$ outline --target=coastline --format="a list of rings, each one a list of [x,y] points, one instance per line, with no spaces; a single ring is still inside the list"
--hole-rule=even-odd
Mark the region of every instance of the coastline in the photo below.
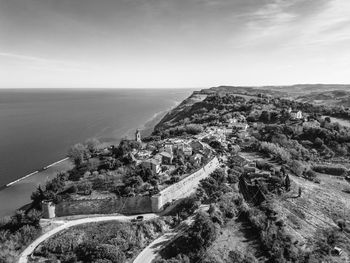
[[[48,165],[0,187],[0,200],[6,200],[6,205],[4,201],[0,207],[0,218],[6,216],[10,216],[18,209],[27,205],[30,201],[30,195],[38,186],[55,177],[58,173],[67,171],[75,167],[68,157],[62,159]],[[124,134],[117,139],[102,143],[103,148],[114,144],[118,144],[122,138],[133,138],[134,130],[139,128],[143,136],[149,136],[152,132],[155,126],[166,113],[176,105],[179,103],[175,102],[173,105],[164,111],[157,112],[141,126],[130,129]]]

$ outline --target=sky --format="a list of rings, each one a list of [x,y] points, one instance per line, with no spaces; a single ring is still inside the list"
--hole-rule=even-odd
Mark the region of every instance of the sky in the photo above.
[[[285,85],[301,83],[329,83],[350,84],[350,0],[344,0],[0,0],[0,88],[64,87],[145,88],[208,87],[222,85],[260,86],[265,85]]]

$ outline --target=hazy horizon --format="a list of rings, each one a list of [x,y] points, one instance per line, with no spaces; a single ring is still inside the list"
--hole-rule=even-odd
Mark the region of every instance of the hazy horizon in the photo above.
[[[345,0],[171,0],[99,0],[0,0],[0,88],[69,88],[205,88],[222,85],[246,86],[289,85],[300,83],[318,83],[349,84],[350,51],[348,47],[350,42],[350,2]]]

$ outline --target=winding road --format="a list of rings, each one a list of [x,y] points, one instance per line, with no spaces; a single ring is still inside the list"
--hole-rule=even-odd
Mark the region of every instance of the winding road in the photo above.
[[[69,221],[66,221],[61,225],[45,233],[41,236],[32,242],[21,254],[19,258],[18,263],[27,263],[28,261],[28,257],[32,254],[36,247],[49,238],[59,232],[67,229],[70,227],[82,224],[89,223],[108,221],[130,221],[135,218],[135,215],[131,216],[127,216],[119,215],[117,216],[106,216],[86,218]],[[141,214],[144,218],[144,220],[149,220],[158,217],[157,215],[152,213],[153,214]]]
[[[208,205],[201,205],[194,213],[194,214],[185,220],[181,222],[180,226],[176,227],[175,229],[170,232],[166,233],[158,238],[152,242],[140,252],[140,254],[134,259],[133,263],[150,263],[156,258],[158,254],[161,250],[163,248],[173,241],[182,236],[193,223],[195,218],[196,213],[200,210],[203,211],[208,211],[209,207]]]

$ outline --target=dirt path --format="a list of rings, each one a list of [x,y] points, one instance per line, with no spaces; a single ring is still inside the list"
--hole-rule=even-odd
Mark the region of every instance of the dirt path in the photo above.
[[[49,231],[38,238],[29,245],[21,254],[19,258],[18,263],[27,263],[28,261],[28,256],[30,256],[38,245],[39,245],[44,241],[61,231],[68,229],[70,227],[82,224],[97,222],[108,221],[114,221],[112,220],[121,221],[129,221],[136,217],[134,216],[125,216],[120,215],[116,216],[107,216],[87,218],[69,221],[64,222],[63,224]],[[156,218],[158,216],[155,214],[143,214],[145,220]]]

